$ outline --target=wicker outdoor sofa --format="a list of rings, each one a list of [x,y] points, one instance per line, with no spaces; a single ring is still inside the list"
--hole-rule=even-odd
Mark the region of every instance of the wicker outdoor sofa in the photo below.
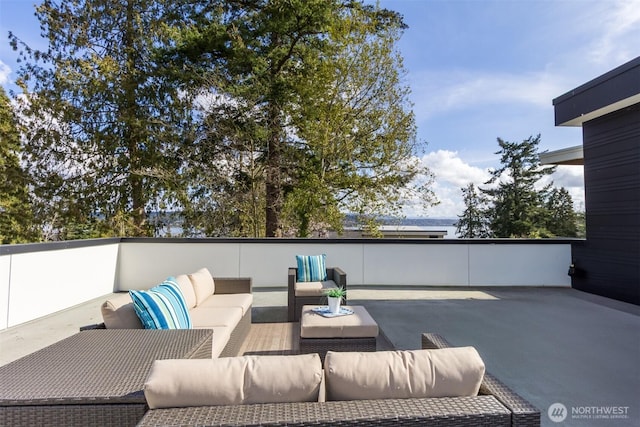
[[[134,426],[148,409],[142,389],[148,371],[155,360],[200,358],[204,359],[237,356],[251,329],[252,282],[250,278],[212,278],[208,270],[202,269],[194,273],[178,275],[175,279],[183,294],[193,321],[193,329],[157,330],[144,329],[128,293],[112,295],[101,307],[104,323],[82,327],[79,333],[6,365],[0,367],[0,426],[46,426],[53,425],[76,426]]]
[[[252,319],[252,309],[253,299],[251,278],[228,278],[212,277],[208,269],[203,268],[191,274],[180,274],[175,277],[175,282],[184,296],[194,329],[212,329],[214,338],[212,353],[213,357],[224,357],[237,355],[240,347],[246,338],[250,330]],[[129,294],[125,292],[113,296],[104,302],[101,307],[104,323],[86,326],[80,329],[142,329],[143,325],[135,312],[134,305]]]
[[[153,409],[147,412],[138,426],[142,427],[157,426],[246,426],[250,425],[275,426],[334,425],[345,426],[398,425],[479,426],[540,426],[540,412],[517,394],[489,374],[485,374],[480,385],[480,394],[470,397],[351,400],[316,402],[284,403],[262,403],[243,405],[217,406],[200,406],[160,409]],[[451,347],[443,338],[435,334],[422,334],[422,347],[426,349],[444,348]]]
[[[496,426],[540,426],[540,414],[538,410],[489,374],[484,373],[478,397],[387,399],[293,403],[275,403],[227,406],[208,406],[150,410],[142,388],[155,361],[165,359],[211,359],[212,330],[180,330],[160,331],[122,330],[90,330],[81,332],[21,359],[0,367],[0,425],[15,426],[92,426],[227,425],[231,426],[252,425],[276,426],[329,425],[352,426],[385,425]],[[449,345],[436,334],[423,334],[422,348],[443,348]]]

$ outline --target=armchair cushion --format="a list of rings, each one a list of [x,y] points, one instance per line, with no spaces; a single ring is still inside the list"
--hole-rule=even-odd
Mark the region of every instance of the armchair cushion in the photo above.
[[[337,288],[337,286],[333,280],[326,280],[324,281],[296,282],[295,287],[295,296],[324,296],[327,290],[334,288]]]
[[[327,392],[327,400],[356,400],[402,398],[458,397],[477,395],[485,373],[485,365],[475,348],[471,347],[430,350],[384,351],[376,352],[327,352],[324,364]]]
[[[183,295],[174,277],[170,277],[163,283],[147,291],[139,291],[133,290],[129,291],[134,307],[136,313],[146,329],[191,329],[192,327],[190,315]]]
[[[326,254],[316,255],[311,256],[301,255],[296,255],[297,267],[297,282],[315,282],[327,280],[326,269]]]

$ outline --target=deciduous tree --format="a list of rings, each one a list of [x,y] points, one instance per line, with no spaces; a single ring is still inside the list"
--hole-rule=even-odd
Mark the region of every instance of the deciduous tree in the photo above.
[[[313,78],[300,86],[302,100],[293,121],[298,139],[293,146],[298,152],[297,166],[293,171],[292,181],[296,183],[295,188],[286,194],[287,205],[301,236],[308,236],[309,224],[326,222],[336,229],[341,229],[342,219],[341,211],[353,212],[365,217],[398,216],[405,200],[423,197],[423,206],[430,206],[436,199],[429,189],[433,178],[429,171],[421,167],[414,154],[419,148],[416,138],[414,117],[409,99],[409,88],[403,83],[404,71],[402,58],[396,47],[405,25],[401,17],[389,11],[353,5],[342,11],[341,19],[336,19],[330,28],[330,54],[315,63]],[[418,175],[423,180],[418,184],[414,181]]]

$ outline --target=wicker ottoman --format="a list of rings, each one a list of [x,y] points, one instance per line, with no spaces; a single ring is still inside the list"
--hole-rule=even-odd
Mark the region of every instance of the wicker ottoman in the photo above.
[[[335,317],[325,317],[313,311],[317,306],[303,306],[300,321],[300,353],[318,353],[323,361],[327,351],[376,351],[376,340],[379,331],[378,325],[363,306],[343,306],[355,312],[350,315]]]

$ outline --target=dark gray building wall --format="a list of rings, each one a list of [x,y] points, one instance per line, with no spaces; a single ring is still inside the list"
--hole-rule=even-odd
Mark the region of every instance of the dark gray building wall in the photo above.
[[[586,241],[573,245],[573,259],[580,274],[572,278],[572,286],[581,290],[640,305],[640,103],[630,106],[582,124],[583,133],[586,225]]]
[[[572,243],[572,258],[577,268],[572,278],[572,286],[581,290],[640,305],[640,56],[572,90],[553,100],[556,126],[582,126],[583,132],[586,226],[586,240]]]

